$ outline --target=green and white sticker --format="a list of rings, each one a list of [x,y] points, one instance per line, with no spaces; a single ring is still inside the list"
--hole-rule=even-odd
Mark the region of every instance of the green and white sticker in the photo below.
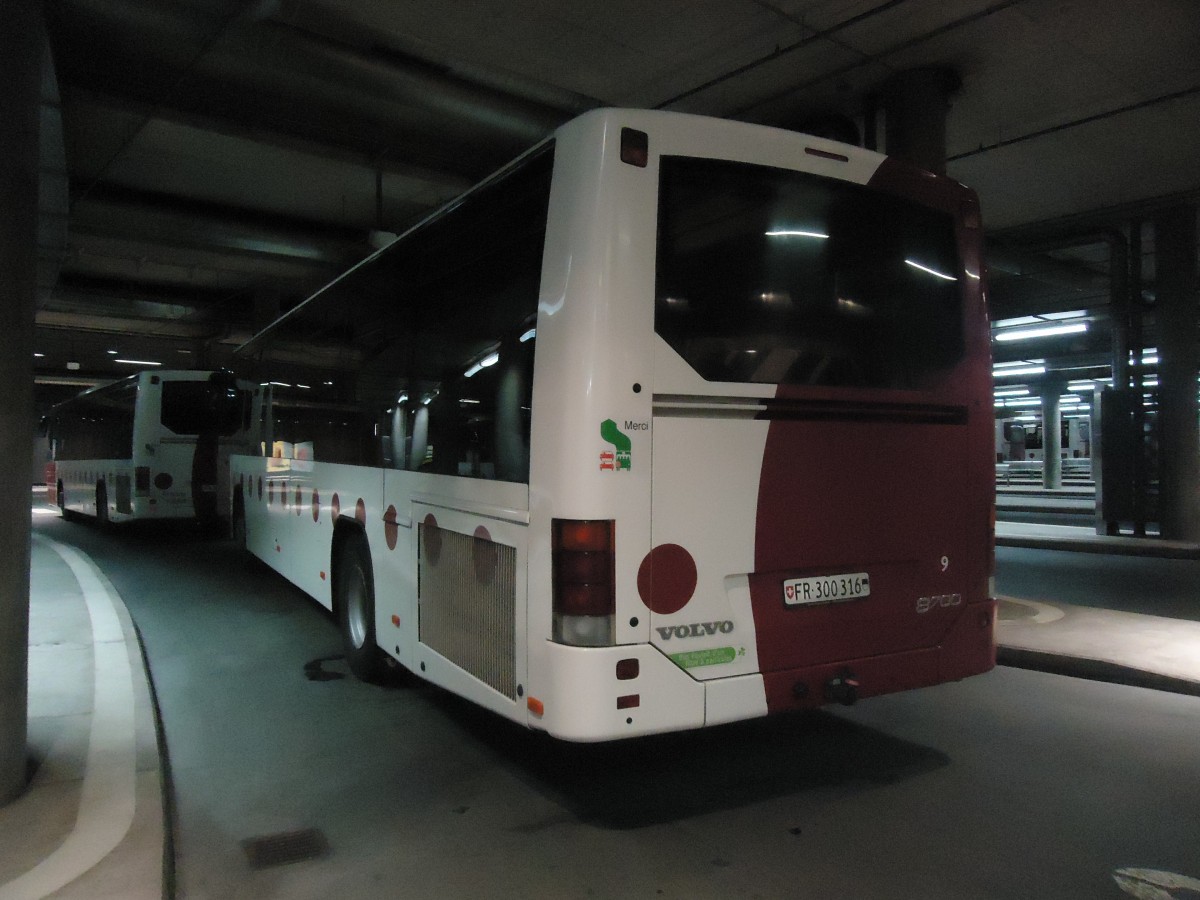
[[[682,668],[687,669],[705,666],[727,664],[733,662],[739,653],[732,647],[720,647],[700,650],[696,650],[670,654],[670,659]]]

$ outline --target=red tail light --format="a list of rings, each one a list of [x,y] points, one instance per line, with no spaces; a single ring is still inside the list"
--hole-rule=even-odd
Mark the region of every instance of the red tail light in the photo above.
[[[615,611],[615,523],[611,520],[576,520],[554,519],[552,523],[552,603],[554,623],[554,638],[557,642],[581,646],[612,646]]]

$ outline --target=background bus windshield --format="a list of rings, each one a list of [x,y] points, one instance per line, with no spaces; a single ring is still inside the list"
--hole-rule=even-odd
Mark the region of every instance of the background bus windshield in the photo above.
[[[964,354],[961,281],[965,277],[956,248],[953,219],[944,214],[856,184],[793,171],[719,160],[666,157],[661,158],[655,325],[657,333],[707,381],[908,389],[931,388]]]

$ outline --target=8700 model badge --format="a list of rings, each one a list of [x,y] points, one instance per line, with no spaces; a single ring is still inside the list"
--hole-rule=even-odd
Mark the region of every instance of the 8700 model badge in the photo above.
[[[961,605],[963,596],[959,593],[950,593],[947,594],[919,597],[916,604],[916,610],[918,614],[924,614],[935,608],[943,608]]]
[[[869,575],[863,572],[789,579],[783,581],[783,598],[786,606],[827,603],[863,598],[870,595],[870,586]]]

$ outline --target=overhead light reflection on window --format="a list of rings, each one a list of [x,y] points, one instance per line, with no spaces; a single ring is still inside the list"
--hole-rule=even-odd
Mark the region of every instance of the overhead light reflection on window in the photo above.
[[[994,334],[994,340],[1003,342],[1017,341],[1085,332],[1088,326],[1086,322],[1074,322],[1069,324],[1049,325],[1040,327],[1022,328],[1004,331],[999,331]]]
[[[821,232],[800,230],[777,230],[765,232],[765,236],[776,237],[798,237],[823,240],[828,239],[829,235]]]
[[[872,308],[866,305],[850,299],[839,297],[835,300],[838,311],[852,316],[861,317],[870,317],[873,313]]]
[[[759,297],[762,303],[768,307],[781,308],[786,308],[791,306],[792,300],[790,293],[786,292],[776,292],[768,291],[760,294]]]
[[[905,259],[905,263],[911,267],[928,274],[947,281],[958,281],[957,277],[942,272],[919,263],[910,259]]]
[[[490,367],[496,364],[499,360],[499,352],[492,352],[471,366],[464,374],[467,378],[472,377],[484,368]]]

